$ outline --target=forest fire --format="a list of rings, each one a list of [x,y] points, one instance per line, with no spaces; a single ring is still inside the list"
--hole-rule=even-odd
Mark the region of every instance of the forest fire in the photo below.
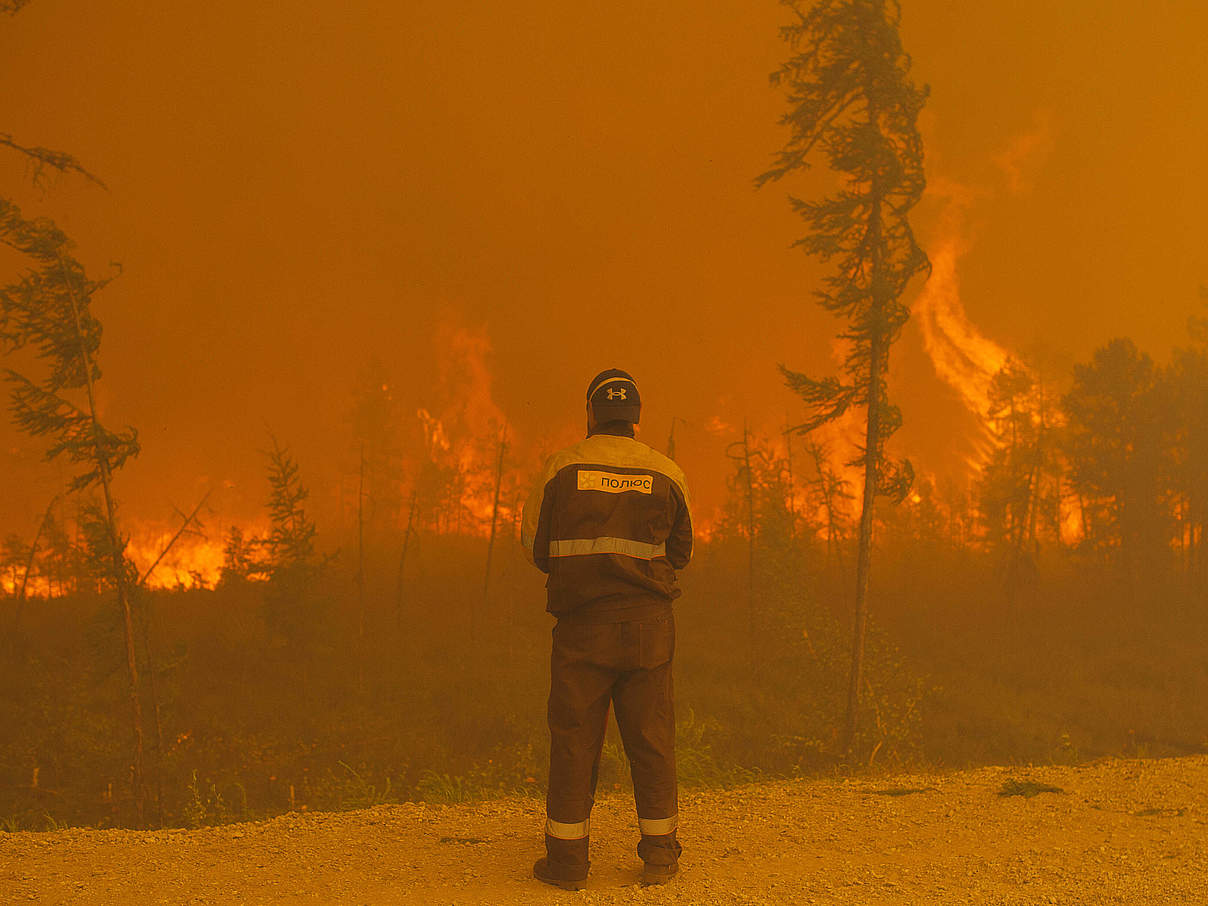
[[[413,452],[401,473],[411,476],[412,489],[444,500],[444,529],[459,534],[490,536],[494,527],[514,520],[518,490],[507,456],[516,443],[516,432],[492,396],[493,375],[488,361],[492,346],[485,329],[475,330],[445,322],[437,328],[436,345],[441,351],[437,395],[443,403],[438,416],[422,406],[415,412],[423,430],[423,455]],[[426,479],[430,487],[420,489]]]
[[[157,530],[139,525],[127,546],[126,553],[137,568],[147,587],[168,589],[213,587],[221,579],[224,562],[224,546],[221,539],[213,539],[200,534],[183,535],[172,543],[176,530]],[[245,537],[251,538],[264,535],[265,526],[248,525],[241,528]]]
[[[981,334],[968,318],[961,300],[957,266],[963,250],[960,240],[950,236],[934,243],[929,252],[932,264],[932,272],[915,305],[915,312],[921,325],[925,348],[937,375],[956,391],[965,407],[984,425],[991,404],[990,391],[992,380],[1008,361],[1008,353],[998,344]],[[990,451],[990,446],[988,432],[976,441],[975,448],[983,461]]]
[[[1186,115],[1207,64],[1194,11],[1082,2],[1045,17],[1018,5],[786,0],[786,4],[291,4],[133,4],[0,0],[0,39],[12,74],[0,123],[0,714],[0,901],[182,899],[532,902],[547,879],[614,900],[652,879],[686,902],[802,900],[825,888],[838,901],[978,902],[981,892],[1137,902],[1136,891],[1196,902],[1185,868],[1205,835],[1177,777],[1206,775],[1208,580],[1208,328],[1200,118]],[[855,822],[839,843],[825,823],[848,804],[874,815],[928,813],[934,821]],[[1107,803],[1072,840],[1070,804]],[[1174,767],[1132,792],[1151,755]],[[941,850],[966,825],[958,873]],[[535,483],[537,517],[520,538],[520,514]],[[678,875],[680,807],[691,870]],[[953,791],[952,766],[977,768]]]

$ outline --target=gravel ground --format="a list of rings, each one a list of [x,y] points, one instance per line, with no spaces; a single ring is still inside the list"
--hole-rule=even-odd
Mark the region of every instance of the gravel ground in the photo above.
[[[593,815],[593,870],[588,890],[572,894],[549,888],[530,879],[531,864],[541,851],[542,803],[524,798],[448,806],[405,804],[334,814],[289,814],[267,821],[188,831],[66,830],[48,833],[0,834],[0,903],[186,903],[531,904],[562,903],[725,904],[788,903],[845,904],[1208,904],[1208,756],[1158,760],[1109,760],[1073,767],[987,768],[963,772],[766,783],[725,791],[690,791],[681,795],[682,874],[667,887],[640,888],[632,802],[616,796],[601,799]],[[1010,780],[1060,787],[1063,792],[999,796]]]

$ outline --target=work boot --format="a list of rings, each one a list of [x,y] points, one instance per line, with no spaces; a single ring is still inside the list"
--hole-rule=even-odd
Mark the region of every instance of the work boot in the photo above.
[[[638,853],[644,864],[641,880],[642,885],[653,885],[664,884],[671,880],[678,871],[678,859],[683,849],[676,839],[676,831],[663,835],[643,835],[638,845]]]
[[[536,862],[533,868],[533,877],[545,883],[567,890],[580,890],[585,888],[590,866],[588,859],[588,837],[572,840],[564,840],[547,835],[545,836],[547,855]]]

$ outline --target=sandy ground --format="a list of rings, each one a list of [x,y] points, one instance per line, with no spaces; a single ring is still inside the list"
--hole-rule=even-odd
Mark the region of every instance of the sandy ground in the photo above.
[[[682,874],[668,886],[651,888],[637,886],[636,828],[630,799],[602,798],[593,816],[592,871],[589,889],[574,894],[549,888],[530,879],[531,864],[541,851],[542,803],[521,799],[448,806],[405,804],[337,814],[289,814],[272,820],[191,831],[67,830],[49,833],[0,834],[0,903],[170,903],[545,904],[549,903],[1086,904],[1208,904],[1208,756],[1158,760],[1111,760],[1075,767],[998,768],[853,780],[816,780],[760,784],[726,791],[688,792],[681,796]],[[1064,792],[1000,797],[1004,782],[1014,780],[1054,785]]]

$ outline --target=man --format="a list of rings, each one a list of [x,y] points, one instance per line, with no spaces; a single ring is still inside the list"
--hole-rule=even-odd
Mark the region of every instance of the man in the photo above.
[[[628,373],[613,368],[596,376],[587,388],[587,439],[551,456],[524,509],[522,541],[534,564],[547,574],[547,610],[557,618],[553,631],[548,719],[551,738],[545,856],[533,866],[536,879],[567,889],[583,889],[588,873],[589,821],[610,705],[614,711],[630,764],[641,837],[638,847],[645,883],[664,883],[676,873],[681,848],[676,839],[677,818],[672,671],[674,644],[673,600],[679,595],[675,572],[688,564],[692,547],[692,526],[684,474],[674,462],[634,438],[641,405],[637,385]]]

